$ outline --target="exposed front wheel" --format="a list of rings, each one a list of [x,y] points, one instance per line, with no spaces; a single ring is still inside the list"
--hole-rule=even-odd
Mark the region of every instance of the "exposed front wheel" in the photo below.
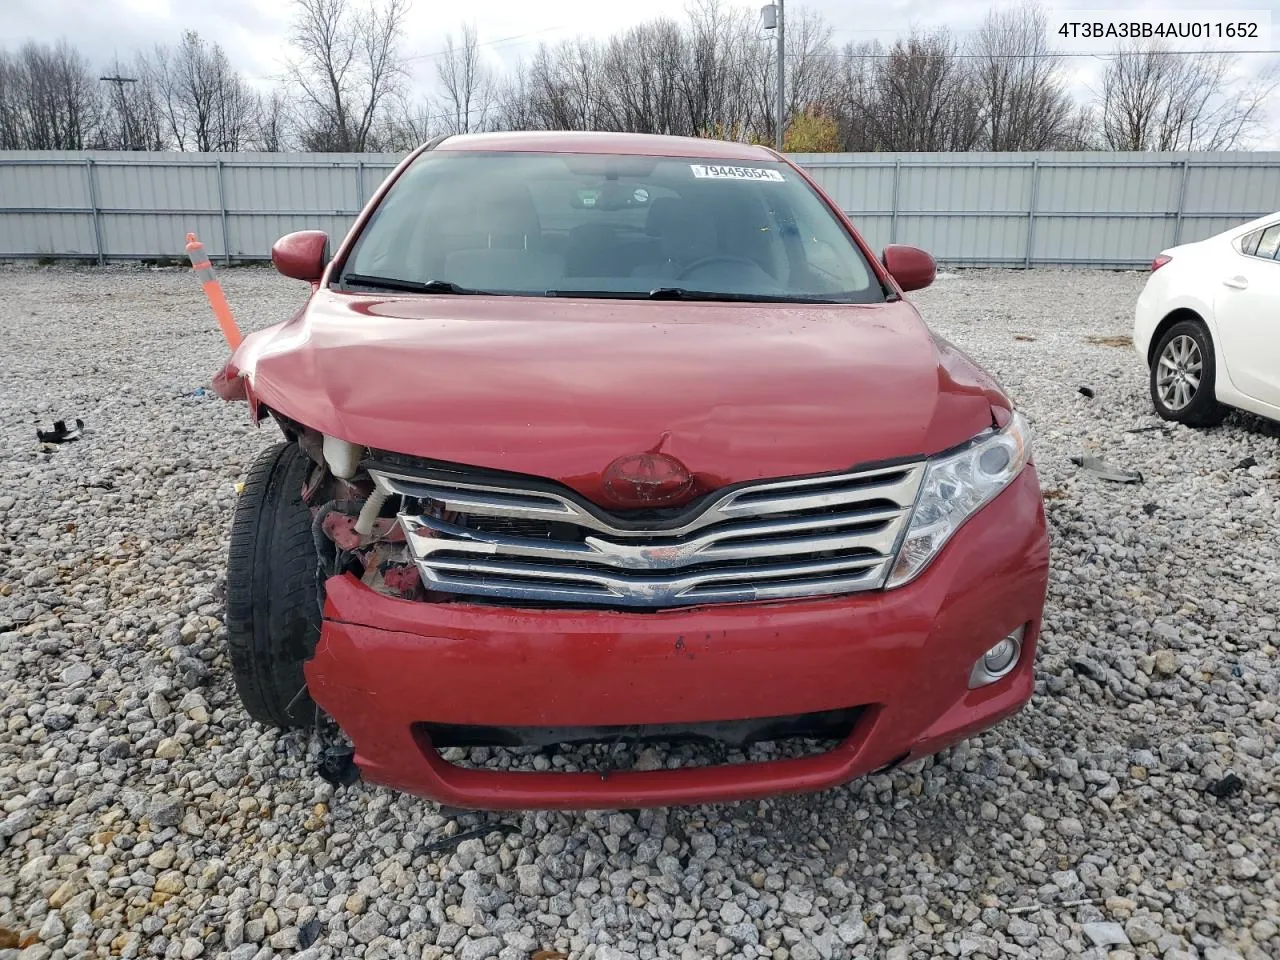
[[[1216,360],[1210,335],[1203,323],[1197,320],[1183,320],[1173,325],[1163,334],[1154,352],[1150,375],[1150,392],[1156,411],[1163,419],[1181,422],[1194,427],[1208,427],[1220,424],[1227,415],[1228,409],[1217,401],[1215,394]]]
[[[229,654],[238,694],[248,713],[261,723],[284,728],[305,726],[313,721],[316,708],[306,691],[303,664],[313,653],[320,631],[316,549],[312,535],[312,515],[301,494],[312,461],[294,443],[276,445],[260,454],[249,469],[236,507],[230,538],[227,573],[226,624]]]

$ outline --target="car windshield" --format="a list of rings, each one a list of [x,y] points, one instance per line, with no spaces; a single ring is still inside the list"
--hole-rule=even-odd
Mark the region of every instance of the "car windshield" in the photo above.
[[[858,246],[814,190],[786,164],[591,154],[437,151],[423,154],[394,184],[361,235],[339,281],[346,289],[382,289],[431,293],[479,293],[548,296],[822,302],[872,302],[885,300],[885,292]]]

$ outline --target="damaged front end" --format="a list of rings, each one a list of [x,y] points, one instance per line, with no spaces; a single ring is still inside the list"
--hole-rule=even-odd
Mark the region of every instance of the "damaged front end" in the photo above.
[[[271,411],[289,439],[297,443],[313,463],[302,495],[311,512],[321,580],[349,574],[380,594],[409,600],[548,607],[656,611],[696,605],[819,597],[878,589],[884,585],[919,491],[925,467],[916,461],[855,471],[736,484],[703,493],[678,505],[609,511],[553,481],[495,470],[442,463],[367,448],[325,435]]]
[[[382,595],[411,600],[431,599],[407,551],[405,534],[394,513],[395,505],[379,492],[369,474],[360,466],[366,450],[352,443],[325,436],[274,411],[265,411],[278,423],[287,440],[297,444],[312,463],[300,496],[312,514],[312,540],[318,561],[317,570],[318,589],[323,602],[325,580],[348,574]]]

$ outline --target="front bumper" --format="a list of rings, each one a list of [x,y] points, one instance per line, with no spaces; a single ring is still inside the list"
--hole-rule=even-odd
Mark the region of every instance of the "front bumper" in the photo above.
[[[348,575],[328,581],[324,627],[315,655],[305,668],[311,695],[352,738],[362,775],[372,781],[469,809],[618,808],[725,801],[827,788],[900,760],[929,755],[1018,711],[1032,695],[1034,656],[1047,584],[1048,544],[1038,480],[1030,465],[1011,486],[961,528],[923,575],[904,588],[811,600],[707,606],[643,614],[600,610],[527,609],[401,600],[378,594]],[[852,732],[828,753],[796,759],[670,770],[597,773],[500,772],[465,768],[447,762],[421,732],[421,723],[497,726],[579,727],[695,723],[811,713],[863,706]],[[968,690],[969,670],[986,649],[1023,624],[1027,627],[1021,658],[1014,672],[988,687]]]

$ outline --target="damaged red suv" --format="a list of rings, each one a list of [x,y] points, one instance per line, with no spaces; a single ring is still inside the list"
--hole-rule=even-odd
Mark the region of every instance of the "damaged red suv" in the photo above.
[[[454,136],[422,147],[389,177],[330,260],[323,233],[289,234],[272,250],[277,269],[314,287],[297,316],[248,336],[215,381],[220,394],[279,424],[285,438],[251,465],[230,536],[226,628],[237,688],[250,715],[270,725],[307,725],[321,709],[347,733],[363,777],[465,808],[612,808],[729,800],[827,787],[935,751],[1013,714],[1029,699],[1047,578],[1048,541],[1027,423],[989,374],[927,328],[902,294],[932,281],[933,259],[912,247],[890,246],[878,261],[844,215],[801,170],[767,148],[702,140],[634,135],[537,133]],[[642,764],[604,769],[494,769],[451,747],[638,743],[718,741],[709,751],[743,762]],[[761,740],[776,745],[763,761],[746,758]]]

